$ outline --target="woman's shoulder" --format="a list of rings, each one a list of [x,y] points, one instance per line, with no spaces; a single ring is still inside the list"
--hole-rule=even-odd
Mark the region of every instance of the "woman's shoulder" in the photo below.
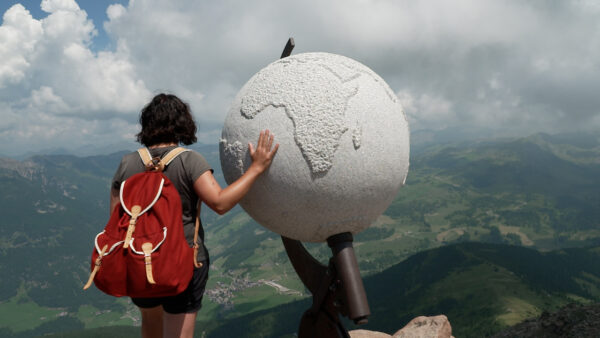
[[[210,170],[212,173],[213,169],[203,155],[196,151],[191,149],[186,149],[188,150],[181,154],[181,160],[185,167],[190,171],[190,175],[193,180],[197,179],[197,177],[206,171]]]
[[[135,152],[128,153],[122,156],[121,161],[113,177],[113,188],[117,190],[121,183],[121,182],[136,173],[143,171],[144,167],[138,154],[136,150]]]
[[[187,156],[194,158],[204,158],[204,156],[196,150],[184,147],[184,148],[186,151],[181,154]]]
[[[186,148],[186,151],[181,154],[180,156],[182,156],[182,160],[186,162],[191,162],[205,165],[209,165],[206,159],[202,154],[197,151],[192,149]]]
[[[137,150],[135,151],[133,151],[122,156],[121,163],[125,163],[129,164],[141,161],[140,156]]]

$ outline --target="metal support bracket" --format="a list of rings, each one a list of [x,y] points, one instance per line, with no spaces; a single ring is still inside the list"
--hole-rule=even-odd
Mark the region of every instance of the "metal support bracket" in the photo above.
[[[300,241],[295,240],[282,236],[282,241],[293,267],[303,283],[313,295],[313,302],[311,307],[303,314],[298,333],[298,338],[317,337],[349,337],[348,332],[343,325],[338,314],[348,317],[357,324],[367,324],[370,313],[369,307],[352,244],[352,233],[343,233],[329,237],[328,242],[333,254],[327,267],[316,260],[305,248]]]

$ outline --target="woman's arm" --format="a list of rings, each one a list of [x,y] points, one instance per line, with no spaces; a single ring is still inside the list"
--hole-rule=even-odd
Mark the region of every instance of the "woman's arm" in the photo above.
[[[256,180],[270,165],[279,145],[273,146],[274,135],[270,134],[269,130],[259,132],[260,133],[256,148],[249,142],[249,149],[252,160],[250,167],[240,178],[224,189],[222,189],[210,171],[204,173],[194,182],[194,189],[199,198],[212,209],[219,214],[223,214],[235,206],[250,189],[252,185]]]

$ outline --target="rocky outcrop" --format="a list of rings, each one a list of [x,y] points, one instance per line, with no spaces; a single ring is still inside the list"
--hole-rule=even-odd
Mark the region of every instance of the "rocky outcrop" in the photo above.
[[[439,315],[430,317],[422,316],[417,317],[412,320],[404,327],[392,335],[374,331],[362,330],[354,330],[349,332],[351,338],[357,338],[453,338],[452,333],[452,329],[450,323],[445,315]]]
[[[361,330],[363,329],[359,330],[353,330],[349,332],[350,337],[353,338],[391,338],[392,336],[388,334],[380,332],[367,330]]]
[[[421,316],[417,317],[412,320],[403,328],[396,332],[393,336],[395,338],[452,338],[452,329],[450,323],[445,315],[439,315],[437,316],[429,317]]]

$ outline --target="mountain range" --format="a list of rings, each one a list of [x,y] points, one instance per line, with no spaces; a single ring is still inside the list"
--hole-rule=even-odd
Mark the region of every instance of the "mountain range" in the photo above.
[[[599,277],[595,266],[580,267],[576,262],[593,262],[600,242],[600,141],[596,134],[549,135],[538,134],[523,138],[496,139],[439,144],[429,139],[413,147],[409,177],[394,202],[373,226],[355,236],[354,244],[373,313],[368,328],[392,333],[415,315],[445,313],[460,337],[487,335],[532,316],[572,301],[584,302],[597,301],[596,283]],[[88,274],[93,235],[101,230],[108,216],[108,191],[111,177],[124,151],[109,155],[82,157],[66,155],[37,155],[21,161],[4,159],[0,162],[1,210],[4,218],[0,225],[0,329],[4,336],[15,334],[23,336],[80,329],[95,329],[105,333],[108,326],[139,325],[139,317],[134,306],[127,300],[108,297],[95,290],[82,291],[81,287]],[[199,317],[209,335],[222,334],[224,328],[260,331],[256,323],[273,329],[264,333],[268,336],[294,333],[300,315],[309,305],[308,294],[290,265],[278,235],[261,227],[238,207],[222,217],[203,209],[207,245],[211,254],[211,274],[204,306]],[[203,154],[214,168],[217,179],[222,183],[217,146],[201,145],[194,148]],[[325,243],[306,243],[308,250],[323,263],[332,255]]]

